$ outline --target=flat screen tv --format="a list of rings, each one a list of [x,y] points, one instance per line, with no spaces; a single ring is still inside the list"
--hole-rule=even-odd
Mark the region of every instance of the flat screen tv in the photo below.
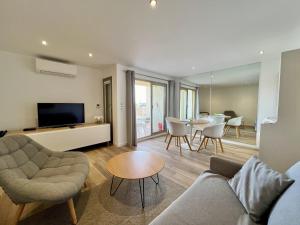
[[[84,104],[82,103],[39,103],[37,104],[38,112],[38,126],[41,127],[50,127],[69,126],[78,124],[86,122],[85,121],[84,108]]]

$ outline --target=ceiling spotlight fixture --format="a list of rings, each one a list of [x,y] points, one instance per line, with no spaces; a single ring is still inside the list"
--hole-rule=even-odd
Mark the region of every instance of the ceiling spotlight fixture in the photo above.
[[[90,53],[87,55],[91,58],[94,56],[92,55],[94,54]]]
[[[150,4],[151,8],[156,8],[157,4],[157,0],[150,0]]]
[[[48,45],[47,41],[43,40],[42,43],[42,45],[47,46]]]
[[[264,51],[262,50],[258,53],[261,55],[265,54],[264,53]]]

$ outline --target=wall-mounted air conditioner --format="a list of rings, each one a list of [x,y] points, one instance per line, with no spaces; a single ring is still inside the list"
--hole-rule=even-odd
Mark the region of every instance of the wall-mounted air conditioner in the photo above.
[[[53,61],[37,58],[36,59],[36,70],[37,72],[47,74],[60,76],[71,77],[75,77],[77,73],[77,67],[78,66],[69,64],[58,62]]]

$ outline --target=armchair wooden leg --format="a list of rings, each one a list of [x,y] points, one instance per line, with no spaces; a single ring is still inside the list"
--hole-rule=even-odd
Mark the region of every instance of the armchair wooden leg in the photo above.
[[[72,221],[72,224],[75,224],[73,225],[77,224],[78,220],[77,222],[77,218],[74,206],[73,200],[72,198],[67,201],[68,206]]]
[[[238,139],[240,135],[240,131],[239,127],[236,127],[236,136]]]
[[[169,148],[169,146],[173,137],[171,134],[166,150],[170,149]]]
[[[17,225],[19,220],[20,220],[20,219],[25,207],[25,204],[19,204],[18,207],[15,218],[14,219],[12,225]]]
[[[221,138],[217,139],[219,140],[219,143],[222,151],[224,154],[224,149],[222,143]]]
[[[87,188],[88,187],[87,182],[87,180],[85,180],[84,184],[84,188]]]

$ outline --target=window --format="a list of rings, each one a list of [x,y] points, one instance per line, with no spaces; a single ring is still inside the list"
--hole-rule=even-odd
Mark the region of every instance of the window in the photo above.
[[[165,122],[166,108],[166,96],[167,86],[164,84],[147,81],[139,80],[135,80],[135,90],[136,112],[136,125],[137,139],[141,138],[165,131],[165,125],[164,120]]]
[[[180,91],[180,119],[191,119],[195,117],[195,90],[185,88],[181,88]]]

